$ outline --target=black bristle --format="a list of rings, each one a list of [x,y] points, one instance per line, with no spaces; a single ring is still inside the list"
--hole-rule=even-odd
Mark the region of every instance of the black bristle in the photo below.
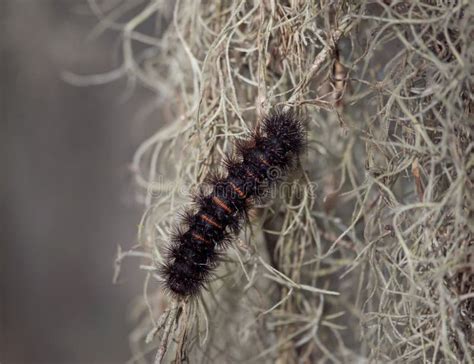
[[[265,117],[260,128],[256,128],[248,139],[235,142],[235,154],[226,156],[223,164],[226,170],[224,175],[213,173],[206,179],[205,184],[208,188],[201,188],[194,198],[195,208],[181,214],[181,223],[171,237],[171,243],[165,254],[165,263],[160,270],[165,282],[165,286],[175,297],[185,297],[197,295],[209,280],[219,261],[220,252],[230,243],[232,235],[238,234],[244,222],[248,220],[248,213],[253,204],[265,199],[271,189],[293,165],[297,155],[304,149],[304,128],[294,114],[289,112],[276,111]]]
[[[283,112],[278,109],[267,116],[263,121],[263,132],[266,136],[268,141],[277,146],[283,146],[286,153],[290,153],[299,154],[302,150],[304,146],[304,129],[301,123],[293,112]]]

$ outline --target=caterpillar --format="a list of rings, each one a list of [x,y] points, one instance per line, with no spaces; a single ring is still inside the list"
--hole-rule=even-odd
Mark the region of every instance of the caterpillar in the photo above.
[[[179,298],[194,296],[206,285],[219,262],[219,258],[226,247],[248,219],[248,211],[256,202],[260,201],[291,167],[304,147],[304,128],[294,113],[277,110],[267,115],[251,133],[248,139],[236,142],[234,154],[227,154],[223,164],[226,171],[223,175],[215,174],[207,179],[208,193],[201,191],[194,199],[194,208],[182,214],[181,221],[178,225],[165,254],[165,262],[160,269],[165,288],[173,295]]]

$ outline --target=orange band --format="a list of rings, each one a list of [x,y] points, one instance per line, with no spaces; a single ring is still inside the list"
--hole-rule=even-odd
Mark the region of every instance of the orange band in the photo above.
[[[212,198],[213,202],[214,202],[220,207],[230,214],[232,211],[223,201],[216,196],[213,196]]]
[[[220,229],[222,229],[222,226],[216,222],[210,217],[204,214],[201,214],[200,216],[203,220],[216,227]]]
[[[257,180],[258,178],[251,172],[246,169],[244,169],[244,170],[247,175],[248,176],[249,176]]]
[[[194,238],[198,240],[202,241],[206,243],[209,243],[209,241],[204,238],[204,237],[197,233],[192,232],[194,233],[192,233],[193,238]]]
[[[245,198],[246,197],[245,195],[240,188],[236,186],[233,182],[229,182],[229,183],[234,190],[241,198]]]
[[[270,166],[270,164],[264,157],[260,156],[259,157],[260,161],[265,164],[265,165]]]

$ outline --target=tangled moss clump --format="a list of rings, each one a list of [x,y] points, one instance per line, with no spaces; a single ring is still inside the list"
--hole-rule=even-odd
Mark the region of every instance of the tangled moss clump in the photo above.
[[[132,336],[136,356],[143,359],[158,347],[157,362],[166,355],[195,362],[233,363],[237,361],[290,363],[303,362],[472,362],[474,339],[474,256],[473,219],[474,143],[473,137],[474,3],[467,1],[360,1],[356,5],[348,1],[208,1],[180,0],[171,8],[171,2],[152,0],[126,8],[124,4],[100,14],[110,27],[120,29],[123,37],[123,65],[117,72],[157,93],[153,118],[161,120],[159,130],[138,148],[133,163],[137,183],[147,208],[139,232],[139,246],[127,254],[146,256],[145,301],[136,311],[145,313]],[[207,292],[197,301],[173,303],[150,284],[161,279],[154,270],[162,261],[160,250],[168,240],[168,230],[186,198],[182,186],[196,187],[220,162],[234,140],[244,138],[258,119],[274,106],[296,110],[308,120],[308,150],[301,160],[299,169],[273,204],[255,210],[252,227],[231,247],[232,253]],[[113,21],[120,17],[128,19],[124,26]]]

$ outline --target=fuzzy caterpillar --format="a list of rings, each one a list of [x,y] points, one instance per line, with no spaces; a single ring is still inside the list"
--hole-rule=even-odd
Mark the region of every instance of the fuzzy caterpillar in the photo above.
[[[200,193],[196,198],[194,211],[185,213],[182,219],[186,230],[180,230],[172,237],[165,256],[165,263],[160,269],[167,289],[173,296],[184,297],[196,295],[208,281],[219,260],[220,253],[229,242],[234,234],[238,234],[250,208],[276,183],[281,176],[289,170],[304,147],[304,130],[302,125],[292,112],[276,111],[265,117],[260,126],[255,129],[247,140],[237,142],[235,154],[227,157],[224,163],[226,173],[224,177],[214,176],[208,182],[211,192],[207,194]]]

